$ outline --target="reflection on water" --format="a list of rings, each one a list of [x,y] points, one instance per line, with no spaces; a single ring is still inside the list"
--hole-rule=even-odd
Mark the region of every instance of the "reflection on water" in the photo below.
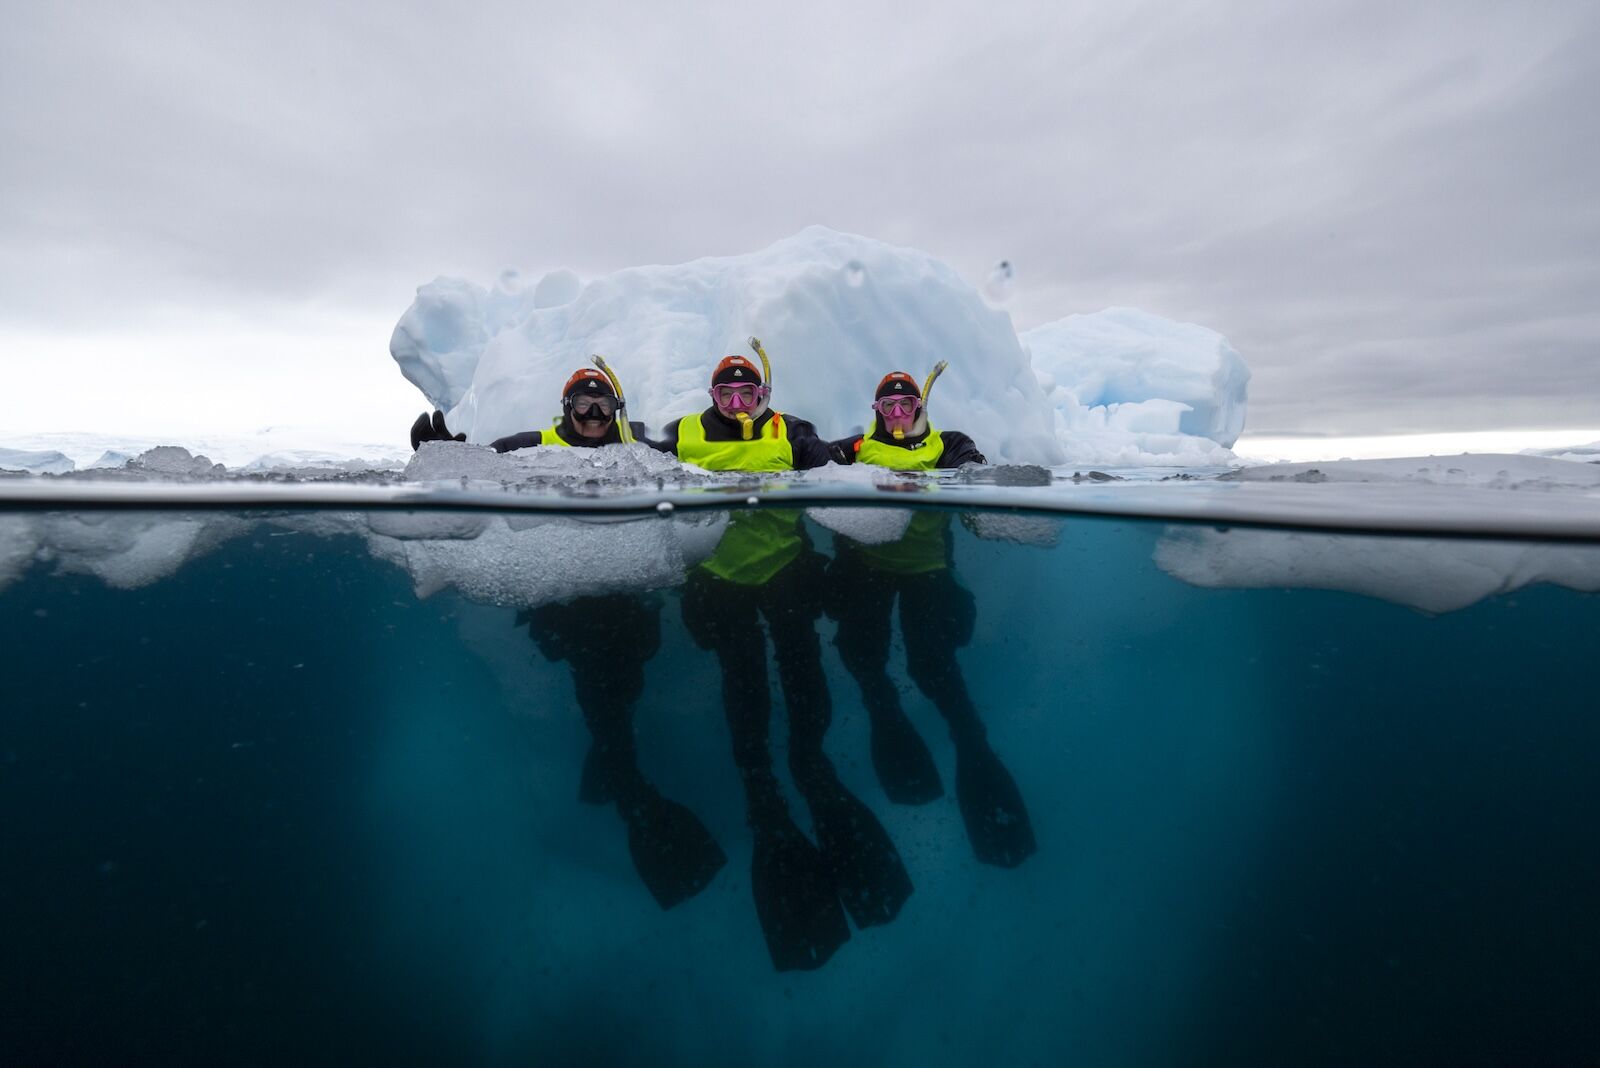
[[[1125,1063],[1587,1061],[1595,1053],[1600,855],[1590,832],[1600,745],[1586,655],[1600,612],[1593,547],[1276,533],[991,513],[767,509],[597,524],[550,516],[316,513],[0,514],[0,647],[6,658],[0,773],[0,1028],[11,1061],[350,1059],[717,1063],[786,1060],[937,1064],[1006,1061]]]

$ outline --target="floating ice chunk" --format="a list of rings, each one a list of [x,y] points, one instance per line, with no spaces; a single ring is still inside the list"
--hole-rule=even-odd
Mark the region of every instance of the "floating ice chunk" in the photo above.
[[[863,544],[874,545],[893,543],[903,537],[912,517],[912,509],[894,508],[813,507],[806,510],[806,515],[819,525]]]
[[[239,469],[246,473],[265,473],[272,472],[299,477],[306,477],[337,472],[351,474],[370,472],[398,472],[404,470],[404,462],[391,458],[370,459],[364,458],[353,458],[324,450],[284,450],[258,456]]]
[[[124,467],[130,460],[135,459],[134,455],[125,452],[114,450],[106,450],[94,461],[87,465],[85,469],[110,469]]]
[[[126,465],[135,470],[167,478],[186,479],[222,475],[227,470],[220,464],[214,464],[208,457],[192,455],[187,449],[177,446],[160,446],[144,451]]]
[[[1202,527],[1169,527],[1153,554],[1160,569],[1192,585],[1208,588],[1308,588],[1344,591],[1395,602],[1434,614],[1457,610],[1485,598],[1536,583],[1553,583],[1584,592],[1600,591],[1600,547],[1506,542],[1379,537],[1234,528],[1224,532]]]
[[[75,467],[74,461],[59,451],[36,451],[5,448],[0,448],[0,470],[21,471],[36,474],[60,474],[72,471]]]
[[[964,515],[964,521],[970,530],[980,538],[1042,548],[1052,548],[1058,543],[1063,520],[1054,517],[986,512],[975,512]]]
[[[38,544],[37,557],[62,572],[93,575],[116,589],[139,589],[176,573],[186,562],[210,551],[247,528],[246,521],[225,515],[186,515],[175,513],[90,513],[54,514],[41,519],[34,531]]]
[[[426,510],[414,512],[373,512],[366,518],[371,532],[395,539],[451,541],[468,540],[479,536],[489,524],[490,518],[483,514]],[[518,517],[518,530],[548,519],[542,516]]]
[[[369,543],[374,555],[399,563],[411,574],[417,594],[424,597],[451,587],[470,599],[499,606],[524,608],[591,595],[618,592],[642,592],[682,584],[688,566],[677,523],[650,518],[597,524],[569,517],[550,517],[544,522],[514,527],[499,516],[487,517],[480,531],[473,537],[394,536],[395,523],[374,524]]]
[[[1330,462],[1273,464],[1239,469],[1222,476],[1223,480],[1259,482],[1414,483],[1516,490],[1600,489],[1600,465],[1575,464],[1568,460],[1528,454],[1514,455],[1480,454],[1439,457],[1406,457],[1376,460],[1349,460]]]
[[[622,488],[634,482],[668,476],[680,479],[687,470],[671,455],[657,451],[642,443],[608,445],[592,449],[536,447],[501,454],[485,447],[458,442],[424,442],[402,472],[406,481],[427,482],[470,480],[497,483],[501,485],[552,485],[603,478],[608,485]]]

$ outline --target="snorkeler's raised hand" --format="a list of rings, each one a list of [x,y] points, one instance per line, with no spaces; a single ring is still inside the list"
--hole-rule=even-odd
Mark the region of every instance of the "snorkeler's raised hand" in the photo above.
[[[451,440],[465,442],[466,434],[452,434],[448,428],[442,411],[435,410],[430,417],[426,412],[419,415],[411,427],[410,438],[412,449],[416,450],[422,442]]]

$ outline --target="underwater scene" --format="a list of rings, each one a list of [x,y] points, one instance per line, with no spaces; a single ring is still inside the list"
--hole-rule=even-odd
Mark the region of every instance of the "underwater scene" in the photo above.
[[[269,507],[25,508],[0,513],[0,1026],[6,1063],[316,1061],[597,1064],[1522,1064],[1591,1062],[1600,1051],[1600,728],[1592,657],[1600,597],[1561,575],[1600,575],[1600,546],[1574,541],[1412,536],[954,507],[773,506],[629,514]]]

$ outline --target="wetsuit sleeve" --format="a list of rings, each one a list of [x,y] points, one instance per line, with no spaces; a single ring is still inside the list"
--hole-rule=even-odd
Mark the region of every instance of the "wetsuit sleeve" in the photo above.
[[[857,453],[863,435],[856,435],[851,437],[828,443],[831,458],[836,464],[847,465],[856,463]]]
[[[954,431],[941,431],[941,438],[944,443],[944,449],[938,464],[938,468],[956,468],[968,463],[987,464],[986,459],[969,436],[963,433]]]
[[[794,456],[794,469],[799,470],[806,470],[827,465],[833,458],[827,443],[817,436],[814,425],[807,421],[801,419],[785,416],[786,431],[791,444]]]
[[[646,425],[640,421],[630,421],[629,424],[634,440],[639,443],[644,444],[656,449],[661,449],[661,444],[648,436]]]
[[[489,446],[499,453],[504,453],[530,447],[541,445],[541,431],[529,431],[496,439]]]
[[[678,447],[679,429],[679,419],[673,419],[666,424],[660,439],[639,438],[651,447],[660,451],[676,456]]]

